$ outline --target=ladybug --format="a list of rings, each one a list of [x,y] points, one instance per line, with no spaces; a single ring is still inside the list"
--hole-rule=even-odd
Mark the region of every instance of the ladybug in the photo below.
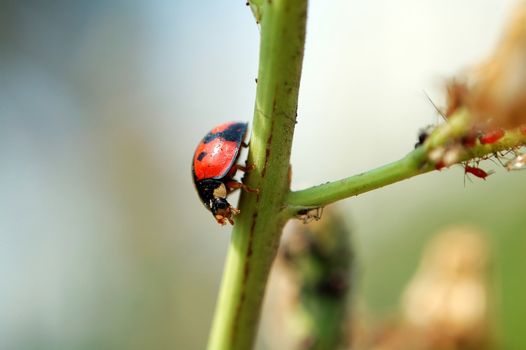
[[[199,196],[204,205],[210,210],[219,224],[225,225],[227,221],[234,225],[233,217],[241,212],[236,208],[232,207],[228,202],[226,196],[234,190],[241,188],[251,192],[258,192],[233,179],[238,169],[247,172],[247,168],[237,164],[240,148],[247,146],[244,142],[247,132],[248,123],[238,122],[228,122],[220,125],[211,130],[201,141],[198,145],[195,151],[192,164],[192,173],[195,186]]]

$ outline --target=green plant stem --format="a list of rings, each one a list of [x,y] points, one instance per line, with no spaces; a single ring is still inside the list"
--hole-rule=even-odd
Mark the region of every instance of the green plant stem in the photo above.
[[[402,159],[369,171],[343,179],[298,191],[290,192],[287,199],[289,216],[303,209],[321,207],[345,198],[358,195],[375,189],[437,169],[435,165],[429,158],[429,154],[434,150],[445,147],[453,141],[466,134],[470,127],[469,116],[466,110],[461,110],[435,130],[422,147],[417,148]],[[483,159],[492,156],[497,153],[526,145],[526,135],[518,131],[508,131],[504,137],[496,143],[483,145],[479,144],[471,148],[466,148],[459,154],[455,164],[471,160]]]
[[[339,200],[364,193],[432,170],[434,167],[422,165],[426,159],[424,149],[419,148],[397,161],[363,173],[303,190],[291,192],[288,197],[288,204],[299,209],[303,207],[321,207]]]
[[[258,3],[258,18],[261,28],[260,59],[253,126],[248,159],[248,163],[254,165],[255,169],[247,174],[245,183],[250,187],[259,189],[259,193],[242,193],[239,204],[241,213],[236,219],[227,258],[208,345],[208,350],[248,350],[254,345],[265,288],[272,262],[276,254],[282,228],[287,219],[278,213],[284,208],[284,202],[289,189],[289,159],[295,122],[304,46],[307,6],[307,0],[272,0]]]
[[[239,204],[241,213],[236,220],[226,261],[208,346],[208,350],[246,350],[252,348],[256,335],[264,292],[272,262],[276,254],[282,228],[286,221],[300,210],[319,207],[433,170],[436,166],[429,155],[433,151],[448,147],[452,141],[466,134],[470,127],[469,118],[466,111],[460,111],[432,134],[425,144],[398,161],[364,173],[296,192],[289,192],[289,161],[295,122],[304,46],[307,8],[307,0],[253,0],[249,2],[261,30],[260,57],[254,119],[248,159],[248,163],[256,167],[248,174],[245,183],[250,187],[259,189],[259,193],[242,193]],[[479,145],[459,153],[457,163],[526,144],[526,136],[518,132],[509,132],[503,139],[493,145]]]

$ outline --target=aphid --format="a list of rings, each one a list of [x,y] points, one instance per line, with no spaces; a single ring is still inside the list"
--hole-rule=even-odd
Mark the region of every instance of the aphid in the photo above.
[[[464,165],[465,173],[466,174],[471,174],[477,177],[485,180],[486,178],[487,177],[492,174],[491,172],[489,173],[480,168],[476,167],[473,167],[468,165]]]
[[[515,158],[509,161],[506,165],[506,169],[510,171],[513,170],[522,170],[526,169],[526,153],[525,155],[524,153],[519,155]]]
[[[234,222],[232,218],[240,212],[237,208],[232,207],[228,202],[226,198],[233,190],[240,188],[252,192],[257,192],[257,190],[251,189],[239,182],[233,179],[237,170],[247,171],[248,169],[237,164],[240,148],[245,145],[243,142],[246,136],[248,123],[234,122],[227,122],[216,127],[207,134],[198,145],[194,154],[192,166],[192,172],[194,183],[200,198],[203,203],[212,213],[219,224],[224,225],[227,221],[233,224]]]
[[[433,125],[429,125],[429,126],[423,128],[419,130],[418,136],[418,140],[415,144],[414,147],[415,149],[423,145],[430,135],[434,129],[435,128]]]
[[[298,211],[296,218],[300,220],[305,224],[309,223],[313,221],[317,221],[321,219],[323,212],[323,207],[319,207],[317,208],[309,209],[305,209]]]
[[[496,129],[488,132],[483,133],[480,137],[479,135],[479,140],[481,144],[492,144],[496,142],[501,139],[504,135],[505,134],[504,130],[500,129]]]

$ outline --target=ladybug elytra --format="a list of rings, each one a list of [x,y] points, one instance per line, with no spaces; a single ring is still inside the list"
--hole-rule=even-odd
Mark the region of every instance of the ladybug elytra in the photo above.
[[[226,199],[227,195],[236,189],[241,188],[253,192],[257,191],[249,188],[233,179],[237,170],[247,171],[245,167],[236,164],[239,157],[240,147],[245,146],[244,141],[247,131],[248,123],[238,122],[227,122],[216,127],[209,132],[201,141],[198,145],[195,151],[192,164],[192,172],[194,183],[200,198],[203,203],[212,213],[219,224],[224,225],[227,221],[233,224],[233,217],[239,213],[238,209],[231,206]]]

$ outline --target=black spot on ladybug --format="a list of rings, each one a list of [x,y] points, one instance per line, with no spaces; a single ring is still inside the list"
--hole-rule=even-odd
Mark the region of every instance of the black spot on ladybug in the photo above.
[[[204,152],[202,152],[198,155],[197,160],[200,161],[207,155],[207,153],[203,151]]]
[[[217,138],[222,138],[226,141],[239,141],[240,135],[244,136],[242,132],[245,127],[245,123],[234,123],[224,130],[220,132],[214,133],[208,133],[203,139],[203,143],[207,144]]]

